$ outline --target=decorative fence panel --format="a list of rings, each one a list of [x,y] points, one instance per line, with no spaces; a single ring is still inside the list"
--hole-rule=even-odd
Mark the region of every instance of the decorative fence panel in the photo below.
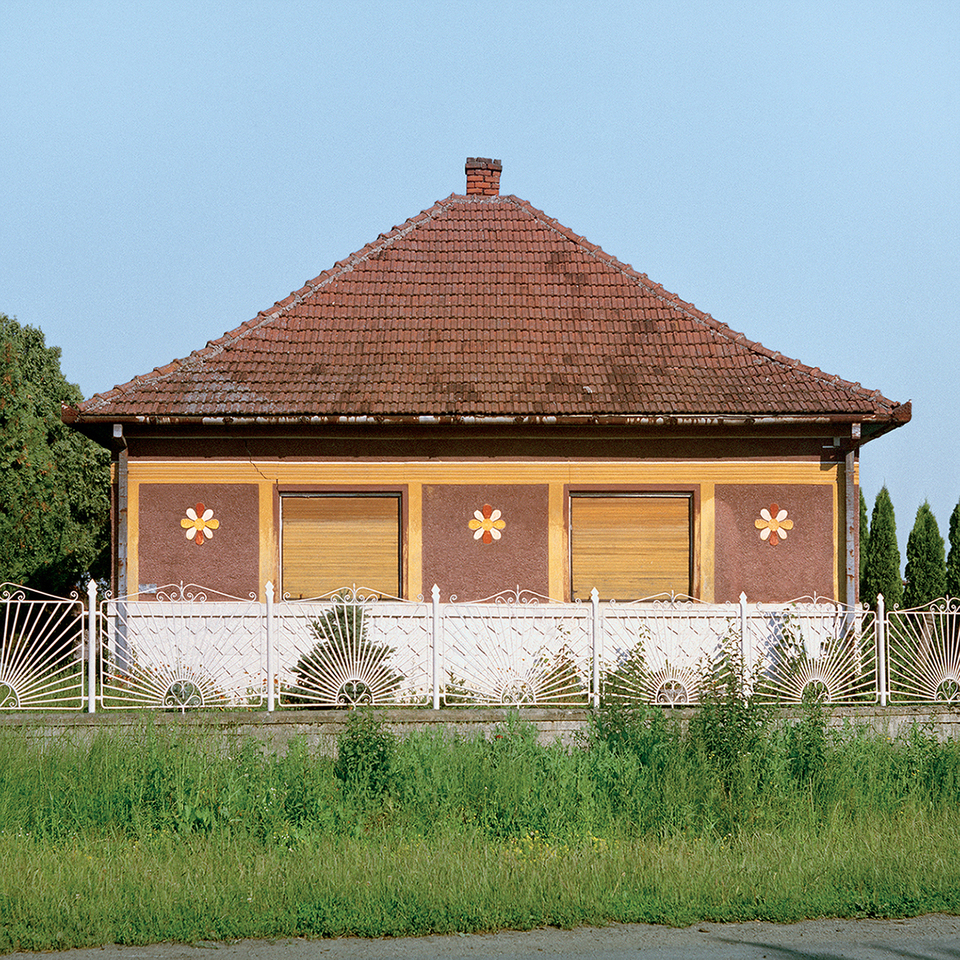
[[[25,587],[5,583],[0,586],[0,614],[2,621],[0,632],[0,709],[45,709],[80,710],[84,703],[84,635],[83,606],[79,597],[65,598],[54,597]]]
[[[960,602],[946,598],[919,608],[889,611],[886,618],[886,630],[889,698],[896,702],[927,702],[960,703]]]
[[[423,603],[380,598],[375,594],[355,587],[319,599],[279,603],[276,607],[278,661],[277,679],[278,701],[282,706],[335,707],[366,705],[430,705],[432,693],[430,605]]]
[[[873,612],[822,601],[803,600],[777,605],[757,604],[752,615],[744,620],[750,641],[745,645],[756,652],[755,692],[765,699],[782,703],[798,703],[809,699],[840,704],[875,702],[879,696],[876,621]]]
[[[587,706],[591,701],[593,670],[593,612],[590,606],[552,602],[536,595],[517,591],[470,603],[452,602],[443,606],[440,663],[443,703],[448,706],[465,705]]]
[[[183,710],[202,707],[250,707],[262,705],[266,688],[264,607],[256,601],[229,597],[194,585],[172,585],[161,588],[152,600],[135,597],[105,600],[101,605],[100,631],[104,650],[100,659],[101,706],[105,709],[153,708]]]
[[[663,596],[647,601],[636,601],[622,604],[613,602],[602,606],[602,630],[603,644],[600,667],[603,697],[604,702],[682,705],[698,703],[704,665],[715,658],[735,635],[739,646],[740,610],[738,606],[706,604],[689,598]]]
[[[776,604],[711,604],[678,596],[630,602],[563,603],[519,591],[477,601],[440,603],[436,586],[431,601],[405,601],[354,588],[311,600],[274,602],[272,585],[266,584],[266,602],[230,597],[197,586],[171,585],[154,594],[96,601],[96,584],[89,584],[86,611],[80,598],[56,598],[6,584],[0,588],[0,709],[155,709],[315,707],[324,708],[364,705],[583,707],[614,703],[695,704],[702,698],[704,679],[722,656],[738,658],[754,694],[772,703],[799,703],[809,699],[832,703],[960,703],[960,603],[944,599],[918,609],[885,611],[880,597],[877,612],[810,598]]]

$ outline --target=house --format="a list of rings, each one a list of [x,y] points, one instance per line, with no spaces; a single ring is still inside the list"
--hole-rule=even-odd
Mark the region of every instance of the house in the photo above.
[[[501,161],[473,157],[466,162],[466,193],[451,195],[374,240],[252,319],[195,352],[64,411],[64,420],[114,451],[116,592],[149,596],[165,583],[194,582],[237,596],[261,595],[268,580],[292,598],[317,596],[354,583],[393,597],[415,598],[439,583],[442,598],[479,599],[516,586],[558,599],[586,599],[595,586],[603,598],[634,599],[671,591],[706,601],[779,600],[811,595],[851,602],[856,597],[858,516],[857,459],[861,445],[910,420],[910,407],[753,343],[515,196],[500,195]]]

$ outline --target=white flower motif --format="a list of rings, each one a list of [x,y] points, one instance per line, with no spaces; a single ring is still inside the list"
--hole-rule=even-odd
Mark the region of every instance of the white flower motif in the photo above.
[[[186,540],[193,540],[198,545],[202,545],[206,539],[212,538],[214,530],[218,529],[220,524],[219,520],[214,518],[214,509],[205,508],[204,503],[198,503],[195,508],[191,507],[186,510],[186,518],[180,520],[181,527],[185,529]]]
[[[787,531],[792,530],[794,525],[793,520],[787,519],[788,511],[781,508],[774,502],[769,509],[763,507],[760,511],[760,519],[755,520],[755,527],[760,530],[760,536],[762,540],[767,541],[772,545],[776,545],[781,540],[785,540],[787,536]]]
[[[482,511],[478,510],[474,512],[474,518],[468,522],[468,527],[475,531],[474,538],[488,544],[501,538],[501,530],[505,528],[506,524],[501,518],[501,511],[488,504],[484,504]]]

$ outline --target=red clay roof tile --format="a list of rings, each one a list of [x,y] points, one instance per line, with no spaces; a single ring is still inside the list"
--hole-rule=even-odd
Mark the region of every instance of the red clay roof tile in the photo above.
[[[755,344],[514,196],[451,195],[320,274],[283,300],[189,356],[87,400],[79,409],[81,422],[147,417],[463,417],[544,415],[560,417],[661,416],[736,417],[803,416],[898,422],[909,419],[909,408]]]

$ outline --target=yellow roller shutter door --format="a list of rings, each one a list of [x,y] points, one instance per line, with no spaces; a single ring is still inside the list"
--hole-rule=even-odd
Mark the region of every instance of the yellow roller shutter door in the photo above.
[[[586,599],[594,586],[598,589],[601,599],[633,600],[668,592],[687,595],[691,594],[691,502],[688,496],[572,496],[570,502],[572,588],[574,598]]]
[[[395,496],[336,496],[292,497],[284,496],[282,502],[282,590],[292,598],[320,596],[355,584],[380,594],[400,596],[400,498]]]

